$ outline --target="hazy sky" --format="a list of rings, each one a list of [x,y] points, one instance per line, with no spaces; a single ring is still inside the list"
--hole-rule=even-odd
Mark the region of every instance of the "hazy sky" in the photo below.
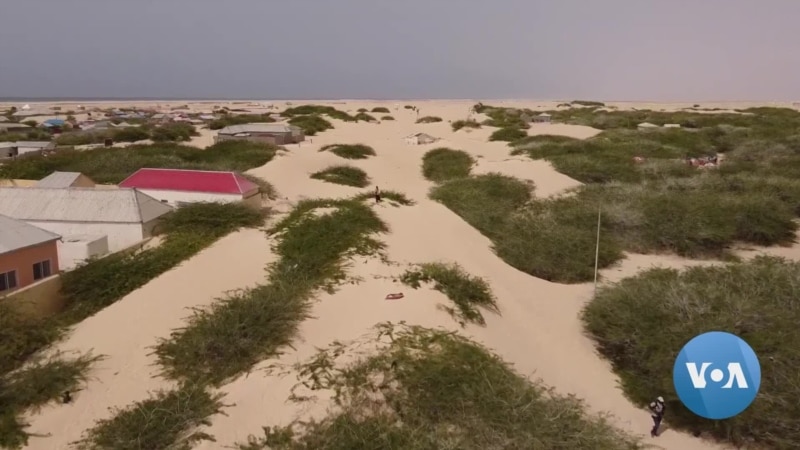
[[[222,0],[0,0],[0,97],[75,97],[304,98],[497,98],[648,100],[800,100],[800,0]]]

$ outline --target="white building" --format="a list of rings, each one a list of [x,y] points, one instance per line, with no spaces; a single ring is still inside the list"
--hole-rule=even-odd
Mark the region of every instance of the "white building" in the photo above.
[[[60,235],[68,240],[72,236],[107,236],[108,250],[114,252],[126,248],[151,236],[154,228],[161,217],[173,210],[173,208],[141,192],[131,189],[59,188],[24,187],[0,187],[0,214],[8,216]]]
[[[432,136],[425,133],[419,132],[421,133],[416,133],[405,137],[404,140],[406,144],[413,145],[421,145],[433,143],[437,141],[438,139]]]
[[[660,128],[659,126],[648,122],[644,122],[637,125],[637,128],[641,130],[642,129],[649,129]]]
[[[260,187],[241,175],[235,172],[172,169],[142,168],[118,184],[122,188],[134,188],[160,201],[176,207],[186,203],[207,202],[217,202],[222,203],[241,202],[259,209],[261,205]]]

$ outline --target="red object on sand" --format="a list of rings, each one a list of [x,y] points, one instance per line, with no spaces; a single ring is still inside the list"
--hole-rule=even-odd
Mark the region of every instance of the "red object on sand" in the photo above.
[[[400,293],[392,293],[394,294],[389,294],[384,298],[387,300],[391,300],[400,299],[404,298],[404,294]]]

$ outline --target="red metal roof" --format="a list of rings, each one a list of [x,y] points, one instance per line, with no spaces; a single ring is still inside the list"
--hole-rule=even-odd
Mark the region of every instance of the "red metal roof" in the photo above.
[[[142,168],[120,183],[118,187],[159,190],[167,190],[227,194],[245,194],[258,190],[258,186],[241,175],[234,172],[204,171],[197,170],[165,169]]]

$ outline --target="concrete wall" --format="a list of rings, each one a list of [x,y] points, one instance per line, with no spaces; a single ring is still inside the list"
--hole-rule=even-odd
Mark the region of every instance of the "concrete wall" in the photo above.
[[[55,275],[46,278],[24,288],[7,295],[0,294],[0,302],[4,303],[12,307],[21,313],[26,315],[41,318],[53,315],[63,310],[65,305],[63,296],[61,294],[62,281],[60,275]]]
[[[65,238],[64,242],[58,241],[58,249],[59,265],[62,271],[66,271],[71,270],[85,261],[90,258],[100,256],[109,253],[108,242],[107,236],[85,237],[72,242]]]
[[[255,209],[262,209],[262,194],[259,192],[257,192],[242,200],[246,206],[251,207]]]
[[[0,273],[5,273],[11,271],[16,271],[17,290],[30,285],[37,281],[33,279],[33,264],[47,260],[51,261],[50,262],[51,273],[56,274],[59,272],[59,263],[57,251],[57,245],[56,240],[0,255]],[[11,293],[8,291],[2,291],[0,295]]]
[[[109,223],[87,222],[51,222],[25,221],[28,223],[63,236],[88,235],[104,235],[108,236],[108,241],[109,251],[114,252],[134,244],[142,240],[146,237],[145,232],[145,227],[139,223]]]
[[[141,189],[137,188],[137,190],[160,201],[164,201],[171,206],[177,207],[179,202],[193,203],[198,202],[211,202],[228,203],[241,201],[243,196],[235,194],[218,194],[208,193],[188,192],[168,190],[161,190]]]
[[[93,187],[95,186],[95,182],[88,177],[82,174],[71,184],[71,187]]]

